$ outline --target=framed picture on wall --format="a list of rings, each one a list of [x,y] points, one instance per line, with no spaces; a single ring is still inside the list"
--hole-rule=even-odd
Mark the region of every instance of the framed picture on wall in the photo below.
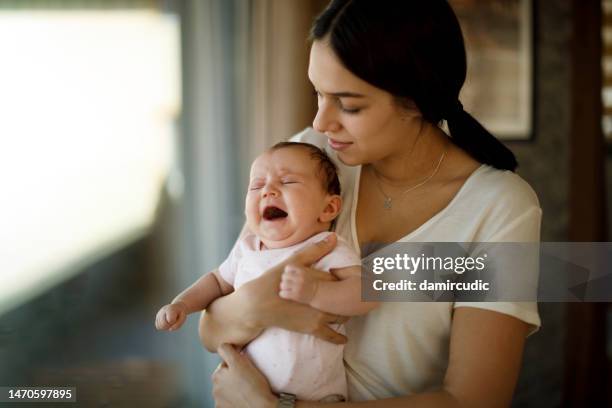
[[[501,140],[529,140],[533,133],[533,5],[531,0],[449,0],[461,23],[465,40],[468,60],[468,70],[466,82],[459,97],[465,108],[493,134]]]

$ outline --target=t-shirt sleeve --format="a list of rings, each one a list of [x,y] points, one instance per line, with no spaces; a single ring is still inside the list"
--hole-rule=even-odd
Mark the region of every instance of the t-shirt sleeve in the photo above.
[[[355,250],[341,237],[337,235],[338,241],[334,250],[319,260],[314,266],[317,269],[323,270],[328,272],[333,269],[339,269],[354,266],[361,266],[361,259]]]
[[[241,256],[241,243],[240,241],[236,243],[228,256],[222,263],[218,268],[219,273],[223,280],[230,285],[234,286],[235,279],[238,267],[238,263]]]
[[[540,236],[540,228],[542,212],[538,205],[528,207],[524,213],[510,221],[506,222],[504,227],[500,230],[492,234],[487,240],[489,242],[539,242]],[[530,335],[538,330],[541,325],[541,322],[538,311],[537,302],[455,302],[454,307],[471,307],[489,310],[512,316],[529,324],[530,328],[528,335]],[[531,273],[537,275],[537,257],[535,260],[536,264]],[[537,276],[531,276],[529,280],[537,282]]]

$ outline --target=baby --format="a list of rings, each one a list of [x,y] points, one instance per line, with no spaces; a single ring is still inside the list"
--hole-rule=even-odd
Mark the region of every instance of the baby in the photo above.
[[[226,260],[214,271],[208,273],[174,299],[172,303],[161,308],[156,317],[156,327],[160,330],[175,330],[181,327],[187,314],[205,309],[215,299],[231,292],[247,282],[258,277],[272,267],[286,260],[294,253],[307,245],[325,239],[341,209],[340,185],[335,165],[326,154],[316,146],[302,143],[282,142],[274,146],[256,159],[252,164],[245,208],[248,233],[238,241]],[[347,388],[342,355],[344,348],[308,335],[270,327],[246,346],[246,353],[268,380],[274,392],[295,394],[298,399],[314,401],[347,399]],[[373,302],[361,302],[361,262],[359,256],[340,237],[335,249],[312,266],[332,274],[338,279],[334,281],[321,281],[288,267],[282,275],[279,291],[279,297],[309,305],[324,312],[348,316],[364,314],[377,306]]]

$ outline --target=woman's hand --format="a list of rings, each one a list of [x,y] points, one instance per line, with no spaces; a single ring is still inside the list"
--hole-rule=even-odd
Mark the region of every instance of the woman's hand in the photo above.
[[[291,269],[304,270],[331,251],[335,247],[337,240],[335,234],[331,234],[324,240],[308,246],[295,254],[285,262],[271,269],[258,278],[246,283],[233,293],[217,300],[210,305],[200,320],[200,337],[207,350],[215,352],[222,342],[241,346],[247,343],[269,327],[279,327],[289,330],[313,335],[336,344],[346,343],[346,337],[332,330],[328,324],[344,322],[346,318],[322,312],[305,305],[282,299],[279,295],[281,277],[287,266]],[[330,280],[335,278],[330,274],[314,270],[307,271],[320,279]]]
[[[216,408],[235,407],[276,407],[278,398],[270,391],[270,385],[265,378],[252,363],[247,356],[237,351],[232,345],[222,344],[217,351],[223,361],[217,368],[212,376],[213,388],[212,390]]]

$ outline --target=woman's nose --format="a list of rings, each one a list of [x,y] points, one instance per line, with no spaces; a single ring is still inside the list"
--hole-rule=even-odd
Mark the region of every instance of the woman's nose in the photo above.
[[[321,133],[330,132],[335,132],[340,130],[340,124],[337,120],[336,116],[331,107],[324,101],[319,107],[315,117],[313,121],[313,128]]]

